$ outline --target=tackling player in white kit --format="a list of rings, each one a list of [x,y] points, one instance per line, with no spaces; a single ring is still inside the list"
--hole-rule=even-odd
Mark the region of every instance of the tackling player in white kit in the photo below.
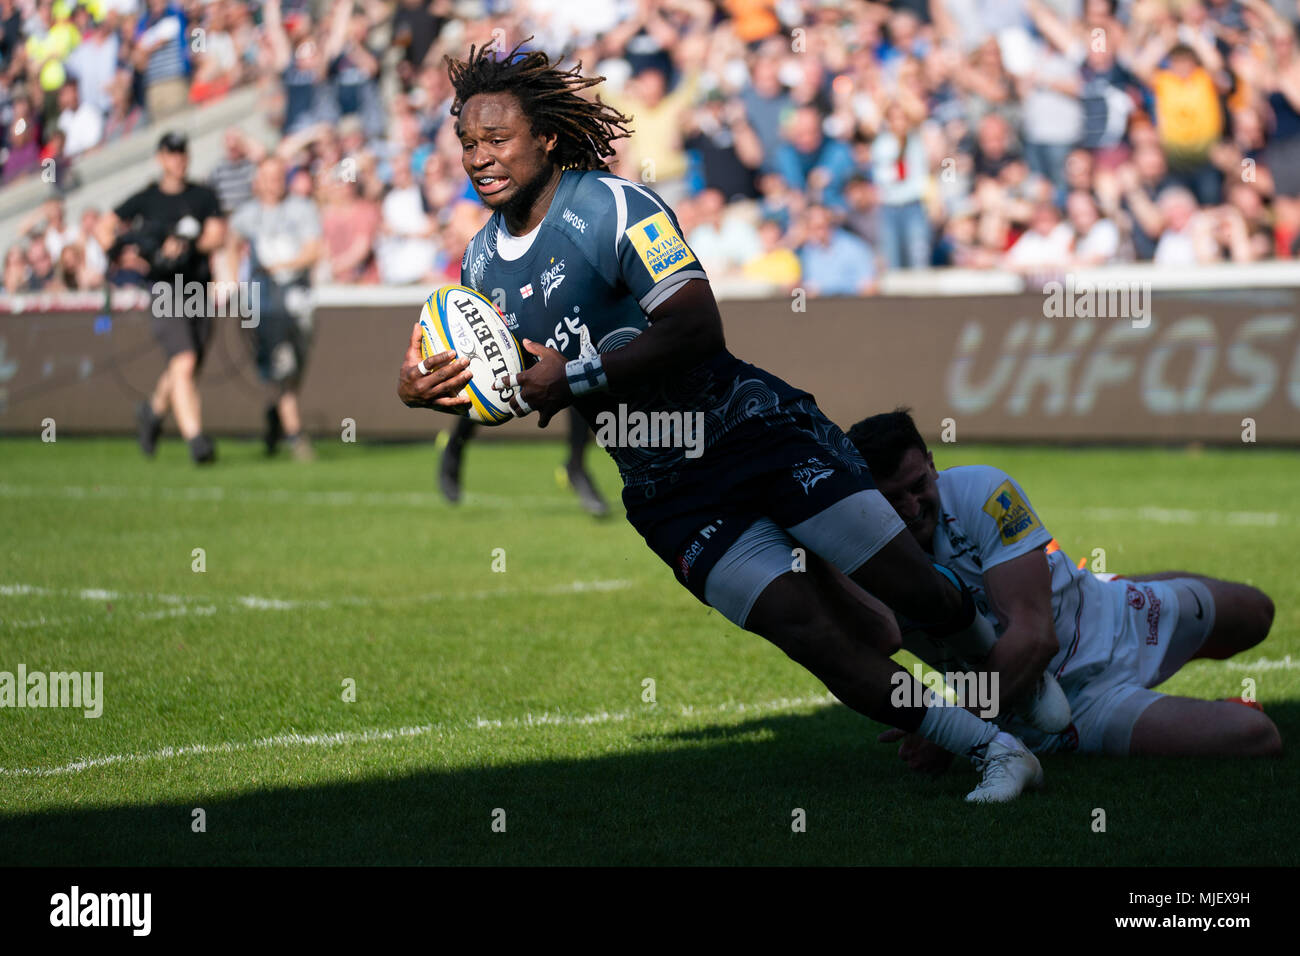
[[[1253,587],[1179,571],[1105,580],[1075,566],[1054,542],[1015,479],[990,466],[965,466],[939,470],[906,409],[867,418],[847,433],[867,462],[879,488],[921,546],[958,575],[974,595],[979,611],[998,623],[999,645],[1030,661],[1030,668],[1046,665],[1070,700],[1072,722],[1063,734],[1042,734],[1008,714],[996,721],[1039,753],[1071,751],[1117,755],[1272,756],[1282,751],[1278,729],[1262,711],[1230,701],[1212,701],[1165,695],[1152,690],[1193,658],[1225,659],[1264,640],[1272,623],[1273,605],[1267,596]],[[881,740],[904,740],[900,755],[917,770],[942,770],[952,756],[918,737],[891,730]],[[904,636],[904,647],[943,671],[943,650],[916,633]]]

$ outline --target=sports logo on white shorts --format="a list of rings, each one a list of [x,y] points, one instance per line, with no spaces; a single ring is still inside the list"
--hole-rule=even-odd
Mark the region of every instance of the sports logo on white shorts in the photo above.
[[[827,466],[814,456],[805,462],[795,466],[792,472],[793,477],[800,482],[805,494],[809,494],[812,487],[821,479],[831,476],[834,472],[833,468]]]

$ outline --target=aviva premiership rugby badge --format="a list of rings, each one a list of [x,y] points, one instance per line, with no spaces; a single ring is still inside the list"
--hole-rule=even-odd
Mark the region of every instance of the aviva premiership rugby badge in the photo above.
[[[998,523],[1002,544],[1008,545],[1018,542],[1033,530],[1041,526],[1035,514],[1023,501],[1019,493],[1010,480],[1001,483],[982,508]]]
[[[625,234],[633,245],[653,280],[657,281],[696,261],[694,256],[665,213],[659,212],[638,222],[627,229]]]

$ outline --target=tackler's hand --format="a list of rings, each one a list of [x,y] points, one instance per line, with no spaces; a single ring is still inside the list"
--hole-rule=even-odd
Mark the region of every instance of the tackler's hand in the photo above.
[[[954,755],[928,740],[917,735],[894,728],[884,732],[878,736],[878,742],[886,743],[901,741],[899,756],[913,771],[929,774],[940,774],[947,770],[953,759]]]

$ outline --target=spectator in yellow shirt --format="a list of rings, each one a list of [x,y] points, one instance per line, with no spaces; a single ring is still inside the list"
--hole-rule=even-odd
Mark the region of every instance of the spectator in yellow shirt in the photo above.
[[[1154,92],[1157,130],[1172,176],[1192,190],[1201,205],[1216,205],[1221,198],[1221,176],[1210,160],[1211,149],[1223,137],[1224,119],[1219,97],[1230,86],[1221,57],[1212,45],[1198,40],[1196,47],[1184,43],[1172,44],[1167,34],[1153,39],[1133,62],[1133,72]],[[1161,68],[1156,65],[1167,56],[1168,66]]]
[[[1197,165],[1207,157],[1211,146],[1223,135],[1223,119],[1216,86],[1209,72],[1201,66],[1193,50],[1183,44],[1170,50],[1168,69],[1157,70],[1151,79],[1156,101],[1157,128],[1161,143],[1174,166]]]
[[[36,74],[41,89],[48,93],[52,93],[62,87],[67,78],[63,63],[80,41],[82,36],[70,19],[71,7],[65,0],[58,0],[52,3],[45,0],[38,5],[37,15],[44,29],[30,36],[25,45],[29,66]]]
[[[610,104],[621,112],[632,115],[632,132],[627,142],[622,175],[631,180],[648,183],[671,205],[684,193],[684,180],[689,163],[682,145],[682,133],[690,110],[694,103],[698,86],[698,73],[692,72],[684,76],[670,93],[667,89],[667,80],[662,70],[656,67],[648,67],[632,77],[625,96],[610,98]]]
[[[763,219],[758,228],[760,244],[763,251],[756,257],[745,263],[742,272],[744,278],[755,282],[770,283],[787,292],[799,283],[802,272],[799,257],[785,244],[781,224],[774,219]]]

